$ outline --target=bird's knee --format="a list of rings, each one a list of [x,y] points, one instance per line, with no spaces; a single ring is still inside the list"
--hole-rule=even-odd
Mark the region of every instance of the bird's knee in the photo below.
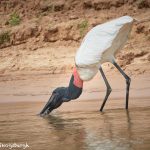
[[[107,87],[107,92],[109,95],[112,91],[111,87]]]
[[[126,81],[127,84],[129,85],[131,82],[131,78],[127,76]]]

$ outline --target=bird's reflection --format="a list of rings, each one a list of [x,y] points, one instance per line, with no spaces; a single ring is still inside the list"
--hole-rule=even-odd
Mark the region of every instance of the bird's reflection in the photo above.
[[[68,143],[71,144],[69,147],[71,150],[82,149],[85,147],[84,138],[85,140],[85,133],[84,129],[80,123],[73,119],[64,119],[63,116],[59,115],[50,115],[46,117],[45,118],[45,119],[48,123],[50,126],[50,130],[51,130],[53,135],[57,137],[57,142],[62,142],[64,146],[66,146]],[[64,149],[66,149],[68,148],[64,147]]]
[[[138,132],[136,132],[136,123],[134,123],[136,115],[137,114],[139,114],[139,108],[137,112],[137,110],[125,110],[120,109],[116,110],[109,110],[102,113],[95,112],[85,113],[76,113],[68,114],[50,115],[47,117],[45,119],[50,127],[50,131],[51,130],[53,135],[57,136],[59,142],[60,141],[64,143],[62,144],[67,144],[69,140],[72,144],[73,145],[72,149],[83,149],[83,147],[87,149],[95,149],[100,148],[105,150],[106,149],[116,149],[117,146],[119,150],[126,149],[131,149],[136,147],[140,139],[137,139],[137,136]]]
[[[49,124],[54,128],[57,130],[63,130],[65,128],[65,124],[66,120],[59,116],[49,115],[45,117],[45,121],[46,119],[48,123]]]
[[[102,149],[115,149],[116,147],[120,148],[120,150],[122,149],[122,146],[119,145],[123,145],[124,149],[128,149],[133,146],[132,145],[133,143],[129,141],[132,141],[132,126],[131,121],[130,112],[125,110],[111,110],[102,113],[101,112],[99,116],[96,117],[98,118],[94,120],[96,125],[92,126],[89,125],[89,127],[85,128],[86,133],[87,137],[85,142],[89,145],[89,149],[90,147],[91,149],[94,144],[95,148],[99,147]],[[88,124],[92,124],[92,121],[91,123],[89,122]]]

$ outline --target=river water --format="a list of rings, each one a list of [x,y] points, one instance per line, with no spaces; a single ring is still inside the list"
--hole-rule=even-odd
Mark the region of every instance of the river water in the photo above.
[[[132,77],[132,81],[130,93],[129,108],[128,112],[124,109],[125,99],[125,82],[122,78],[115,75],[112,81],[112,74],[109,79],[113,90],[105,107],[103,113],[98,112],[106,91],[105,86],[102,80],[100,80],[99,76],[91,81],[84,84],[84,90],[81,97],[77,100],[63,104],[60,108],[53,112],[47,117],[43,118],[37,115],[42,109],[49,97],[52,90],[57,87],[63,85],[68,85],[70,74],[65,81],[64,76],[32,75],[31,77],[19,76],[12,77],[10,76],[5,76],[0,78],[0,149],[5,150],[12,149],[17,150],[21,149],[38,150],[150,150],[150,75],[144,76]],[[17,144],[21,147],[16,147]]]
[[[58,110],[53,112],[52,114],[47,117],[43,118],[36,115],[40,108],[43,103],[27,102],[23,102],[19,103],[2,103],[0,106],[0,143],[4,144],[9,143],[23,144],[27,143],[28,147],[25,149],[38,150],[60,150],[100,150],[150,150],[150,121],[149,117],[150,111],[150,107],[133,108],[128,111],[124,109],[110,109],[105,112],[101,113],[97,111],[73,111],[75,112],[67,111],[63,112]],[[4,148],[0,147],[0,149],[7,149],[9,148]],[[11,148],[14,149],[20,149],[18,148]]]

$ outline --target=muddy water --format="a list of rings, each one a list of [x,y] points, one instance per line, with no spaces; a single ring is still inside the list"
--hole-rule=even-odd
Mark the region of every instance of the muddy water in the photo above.
[[[64,112],[60,110],[55,111],[50,115],[48,117],[42,118],[34,114],[40,110],[42,103],[20,102],[22,103],[9,103],[11,104],[4,103],[0,105],[0,143],[27,143],[29,147],[25,149],[38,150],[47,150],[45,149],[54,150],[93,150],[150,150],[150,121],[149,117],[150,111],[150,107],[140,108],[133,108],[128,111],[121,109],[106,110],[105,112],[101,113],[97,111],[73,111],[75,112],[66,111]]]
[[[130,89],[129,111],[124,110],[125,98],[125,81],[120,76],[108,77],[113,90],[105,107],[103,113],[98,112],[99,109],[105,94],[105,86],[103,82],[98,76],[91,81],[84,84],[84,90],[81,97],[77,100],[66,103],[46,118],[42,118],[36,115],[41,110],[48,99],[52,90],[56,87],[68,85],[70,76],[69,74],[64,81],[64,76],[52,76],[46,75],[42,76],[32,75],[31,77],[19,76],[12,77],[6,76],[0,78],[0,149],[9,149],[9,147],[2,148],[2,144],[27,144],[26,149],[33,150],[108,150],[150,150],[150,95],[150,76],[140,76],[132,78],[131,91]],[[14,150],[23,149],[23,147],[19,148],[14,147]]]

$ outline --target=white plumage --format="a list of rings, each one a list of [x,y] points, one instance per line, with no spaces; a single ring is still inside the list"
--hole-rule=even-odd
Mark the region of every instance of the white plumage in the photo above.
[[[133,18],[129,16],[124,16],[114,20],[98,25],[90,30],[86,35],[83,40],[80,47],[79,48],[75,57],[75,61],[80,78],[85,81],[85,80],[89,80],[93,78],[96,74],[101,64],[105,62],[113,62],[115,54],[122,48],[127,40],[132,27],[133,22]]]

